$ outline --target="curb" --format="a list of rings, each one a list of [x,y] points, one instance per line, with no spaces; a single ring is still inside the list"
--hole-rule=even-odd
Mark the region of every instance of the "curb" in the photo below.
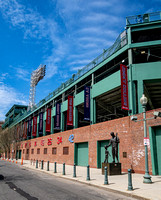
[[[131,193],[133,192],[128,193],[121,191],[105,187],[104,187],[100,185],[93,184],[89,182],[86,182],[76,179],[77,178],[67,177],[63,175],[57,175],[53,173],[55,172],[51,173],[47,172],[49,171],[44,170],[31,168],[23,165],[24,166],[20,165],[20,167],[26,168],[31,170],[43,173],[49,174],[59,178],[67,179],[74,182],[78,182],[83,184],[95,187],[111,192],[113,192],[121,194],[125,196],[135,198],[141,200],[149,200],[151,199],[147,198],[134,194]],[[102,185],[104,185],[103,183]]]

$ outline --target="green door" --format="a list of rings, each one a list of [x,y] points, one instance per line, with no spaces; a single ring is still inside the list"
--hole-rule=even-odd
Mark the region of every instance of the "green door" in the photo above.
[[[19,150],[19,159],[21,159],[21,150]]]
[[[154,134],[155,134],[153,138],[153,146],[154,156],[155,154],[154,159],[154,163],[156,175],[161,175],[161,127],[156,127],[155,130]]]
[[[16,160],[19,159],[19,151],[17,149],[16,154]]]
[[[109,144],[109,140],[105,140],[103,141],[98,141],[97,144],[97,167],[100,168],[102,167],[102,162],[104,162],[105,158],[105,150],[104,146]],[[112,147],[110,147],[112,146],[108,147],[109,154],[108,161],[110,163],[113,161],[112,156]]]
[[[79,143],[75,144],[75,152],[76,156],[75,161],[78,166],[87,166],[88,164],[88,142],[84,142],[86,143]]]

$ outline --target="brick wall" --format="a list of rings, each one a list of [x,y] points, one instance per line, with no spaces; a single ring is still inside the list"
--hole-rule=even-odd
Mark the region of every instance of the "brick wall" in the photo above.
[[[33,139],[27,141],[23,141],[21,144],[22,154],[24,159],[41,160],[53,162],[64,163],[71,165],[73,165],[74,161],[74,144],[75,143],[88,142],[89,146],[89,166],[97,168],[97,141],[106,140],[111,139],[110,132],[118,133],[119,139],[120,137],[119,152],[120,161],[122,164],[122,171],[127,172],[127,169],[132,168],[135,172],[140,173],[144,173],[145,167],[144,147],[143,140],[144,136],[143,121],[137,122],[131,121],[129,116],[127,117],[121,118],[96,124],[89,126],[83,127],[46,136]],[[156,119],[150,120],[147,121],[147,131],[149,136],[149,131],[148,126],[156,126],[161,125],[161,118]],[[149,170],[151,174],[152,172],[150,147],[148,147],[149,159]],[[63,155],[63,147],[69,147],[69,155]],[[69,137],[72,133],[74,136],[74,142],[73,144],[69,142]],[[147,111],[147,118],[153,117],[153,111]],[[52,154],[52,148],[56,148],[56,155]],[[50,146],[48,143],[48,139],[52,138],[52,143]],[[138,119],[142,119],[142,114],[137,114]],[[62,137],[62,144],[61,141],[58,145],[58,138]],[[44,148],[47,148],[47,154],[44,154]],[[127,157],[123,157],[123,152],[126,152]],[[40,154],[37,154],[37,149],[40,148]],[[44,139],[44,145],[41,144]],[[34,153],[33,153],[31,149],[34,149]],[[23,155],[23,148],[25,153]],[[27,148],[29,152],[27,155]]]

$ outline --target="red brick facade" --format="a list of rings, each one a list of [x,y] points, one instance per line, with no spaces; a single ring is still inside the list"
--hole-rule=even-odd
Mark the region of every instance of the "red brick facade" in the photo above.
[[[143,121],[137,122],[131,121],[129,116],[127,117],[121,118],[92,125],[84,127],[50,135],[33,139],[27,141],[23,141],[21,145],[22,153],[24,159],[41,160],[60,163],[65,163],[73,166],[74,160],[74,143],[88,142],[89,154],[89,163],[90,167],[97,168],[97,141],[106,140],[111,139],[110,132],[117,132],[120,139],[119,150],[119,157],[122,164],[122,171],[127,172],[127,169],[132,168],[135,172],[140,173],[144,173],[145,168],[144,145],[143,141],[144,135]],[[149,136],[149,126],[157,126],[161,125],[161,118],[151,120],[147,120],[147,131]],[[150,150],[150,146],[148,146],[149,162],[149,170],[151,174],[152,172],[151,155]],[[70,147],[65,150],[69,150],[68,155],[63,155],[63,147]],[[147,111],[147,118],[153,117],[153,111]],[[69,142],[69,137],[72,133],[74,136],[73,143]],[[142,118],[142,114],[137,114],[138,120]],[[127,156],[123,157],[123,152],[127,152]],[[53,150],[56,154],[52,154],[52,148],[57,148]],[[44,152],[44,148],[47,148],[47,152]],[[62,136],[62,144],[60,140]]]

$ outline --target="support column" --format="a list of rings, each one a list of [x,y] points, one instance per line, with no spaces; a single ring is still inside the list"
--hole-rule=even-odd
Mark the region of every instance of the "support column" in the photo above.
[[[93,124],[97,123],[96,122],[96,99],[94,97],[93,102]]]
[[[73,121],[74,119],[73,123],[74,129],[77,128],[78,128],[78,109],[75,105],[75,101],[74,100],[74,104],[73,113],[74,111],[73,116],[74,118]],[[74,99],[77,93],[77,85],[75,85],[74,97]]]
[[[128,83],[129,99],[129,109],[131,110],[131,114],[133,115],[135,111],[134,110],[134,99],[133,86],[132,71],[133,57],[132,53],[132,49],[128,49],[128,63],[129,67],[128,72]],[[128,45],[132,44],[131,43],[131,28],[128,28],[127,32],[128,34]]]
[[[95,99],[93,97],[92,90],[93,90],[92,86],[94,85],[94,72],[92,75],[92,79],[90,93],[90,99],[91,97],[90,102],[90,124],[95,124],[96,123],[95,110]]]
[[[129,49],[128,52],[128,61],[129,65],[128,74],[128,87],[129,91],[128,89],[129,93],[129,108],[131,111],[132,116],[134,113],[135,115],[134,110],[137,110],[135,109],[134,108],[134,97],[133,86],[132,71],[132,66],[133,68],[132,62],[133,58],[132,57],[132,49]]]
[[[32,120],[31,125],[31,139],[35,138],[32,136],[33,123],[33,117],[32,119],[31,122]]]
[[[65,131],[64,130],[64,115],[62,111],[62,103],[61,105],[61,124],[60,122],[61,126],[61,132]]]
[[[140,97],[141,99],[143,92],[144,94],[144,87],[143,80],[138,80],[138,92],[137,90],[138,96],[138,112],[141,113],[143,112],[143,110],[142,106],[140,102]]]
[[[53,109],[52,107],[51,114],[51,134],[55,133],[53,132],[54,128],[54,120],[53,113]]]
[[[44,115],[43,118],[43,136],[47,135],[46,134],[46,107],[45,110],[43,114]]]
[[[75,105],[74,108],[74,128],[78,128],[78,109]]]
[[[36,137],[39,137],[39,131],[38,133],[39,127],[39,114],[37,117],[37,130]]]

